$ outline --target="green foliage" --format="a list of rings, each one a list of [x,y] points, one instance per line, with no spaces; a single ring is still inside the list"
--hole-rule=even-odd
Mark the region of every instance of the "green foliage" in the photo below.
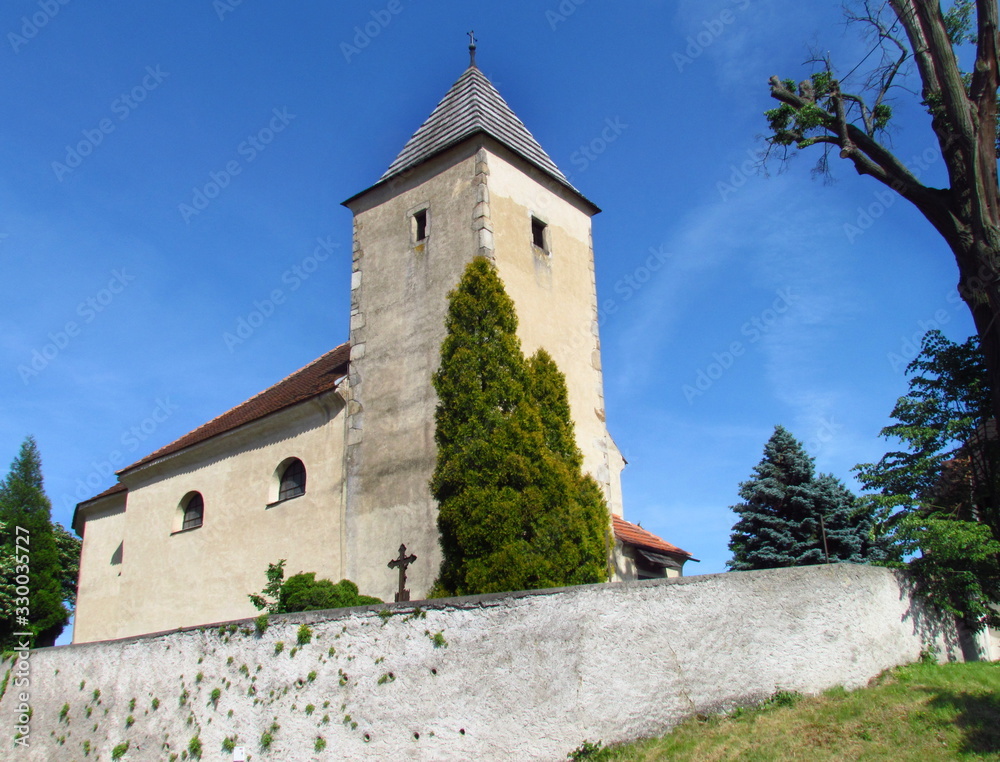
[[[221,688],[214,688],[210,694],[209,703],[213,706],[217,706],[218,701],[221,697]]]
[[[327,744],[326,740],[321,736],[317,736],[314,743],[314,751],[318,752],[322,752],[326,748]]]
[[[188,751],[191,758],[196,759],[200,759],[202,755],[202,745],[199,736],[195,735],[190,740],[188,744]]]
[[[949,40],[954,45],[966,43],[975,43],[977,38],[974,30],[975,12],[975,5],[974,0],[956,0],[951,7],[945,11],[944,16],[945,25]]]
[[[524,359],[516,333],[517,321],[513,305],[491,263],[481,256],[469,264],[457,288],[450,295],[440,366],[433,379],[439,402],[436,412],[437,462],[430,488],[438,503],[443,562],[433,593],[437,597],[599,582],[606,579],[608,511],[597,483],[580,473],[581,456],[575,444],[564,379],[549,356],[542,350],[529,362]]]
[[[279,597],[284,575],[284,567],[287,559],[281,559],[275,564],[269,564],[266,573],[267,583],[260,594],[249,594],[250,602],[259,610],[266,610],[266,613],[279,613]]]
[[[159,699],[154,697],[151,702],[151,707],[153,711],[157,710],[160,704],[160,703]]]
[[[274,648],[274,654],[279,655],[284,649],[284,645],[285,645],[283,641],[276,641]]]
[[[255,630],[258,635],[262,635],[267,629],[269,625],[269,617],[267,613],[264,613],[255,618],[254,622],[255,626]]]
[[[434,647],[437,648],[447,647],[448,644],[443,635],[443,630],[432,634],[429,630],[425,630],[425,634],[431,641]]]
[[[801,444],[783,427],[777,426],[752,477],[740,485],[739,493],[744,501],[731,508],[740,517],[734,526],[729,547],[734,553],[727,566],[736,571],[825,563],[827,551],[831,562],[863,562],[872,554],[868,539],[872,521],[871,510],[860,504],[853,494],[836,478],[828,474],[814,475],[812,458],[807,455]]]
[[[294,612],[371,605],[383,602],[378,598],[359,594],[358,587],[354,582],[345,579],[335,584],[329,580],[321,579],[316,581],[314,572],[295,574],[286,581],[281,590],[280,607],[283,612]]]
[[[260,741],[260,746],[262,750],[268,750],[272,744],[274,739],[274,736],[280,728],[277,722],[274,722],[269,729],[262,734]]]
[[[127,752],[129,748],[130,744],[128,741],[126,741],[115,746],[112,750],[112,760],[117,760],[124,756]]]
[[[24,441],[5,478],[0,483],[0,651],[18,645],[13,632],[28,631],[32,633],[32,646],[39,647],[53,645],[69,619],[75,600],[81,541],[59,525],[51,522],[51,504],[44,491],[40,456],[34,439],[29,436]],[[30,607],[19,601],[15,593],[15,577],[19,567],[28,566]],[[17,623],[18,608],[29,608],[27,628]]]
[[[297,643],[301,646],[309,643],[312,638],[312,631],[310,627],[304,623],[300,625],[297,634]]]
[[[129,728],[134,724],[135,720],[134,716],[130,715],[129,714],[126,718],[125,722],[126,728]]]
[[[228,753],[232,753],[234,751],[237,738],[238,737],[234,735],[225,737],[222,742],[222,750]]]
[[[878,463],[861,464],[855,467],[876,511],[878,540],[887,551],[887,565],[908,566],[920,588],[939,608],[963,617],[967,625],[975,630],[1000,621],[990,604],[1000,602],[1000,445],[995,434],[985,362],[974,337],[961,344],[953,343],[936,330],[925,335],[918,356],[906,367],[910,378],[908,394],[898,399],[891,416],[897,421],[883,429],[880,436],[897,440],[901,448],[886,454]]]
[[[359,594],[357,585],[349,580],[342,580],[338,583],[323,579],[315,580],[315,572],[296,574],[284,580],[285,559],[281,559],[277,564],[269,564],[266,574],[268,582],[260,594],[249,594],[251,601],[259,610],[267,608],[267,612],[256,619],[255,624],[258,634],[262,634],[268,626],[267,614],[276,614],[380,604],[381,599]],[[300,636],[303,631],[300,627]]]
[[[567,758],[576,762],[583,760],[590,762],[601,762],[612,759],[612,753],[610,749],[603,748],[601,740],[594,743],[585,740],[582,744],[567,755]]]

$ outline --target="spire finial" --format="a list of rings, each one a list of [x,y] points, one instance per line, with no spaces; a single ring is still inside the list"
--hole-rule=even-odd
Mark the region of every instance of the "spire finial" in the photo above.
[[[474,31],[468,32],[470,42],[469,46],[470,60],[470,67],[476,68],[476,62],[475,58],[476,52],[476,39],[474,35]]]

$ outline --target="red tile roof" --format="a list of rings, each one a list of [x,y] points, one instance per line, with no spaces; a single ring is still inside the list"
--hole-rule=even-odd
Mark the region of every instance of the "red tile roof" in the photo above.
[[[617,516],[613,516],[613,525],[615,537],[624,543],[655,551],[690,557],[692,554],[677,547],[637,525],[629,522]]]
[[[116,483],[116,484],[95,496],[84,501],[80,505],[88,504],[105,497],[121,492],[128,491],[125,485],[121,483]]]
[[[337,381],[347,374],[349,365],[350,343],[345,342],[274,385],[187,434],[118,472],[119,476],[123,474],[159,459],[205,441],[220,434],[230,431],[335,388]]]

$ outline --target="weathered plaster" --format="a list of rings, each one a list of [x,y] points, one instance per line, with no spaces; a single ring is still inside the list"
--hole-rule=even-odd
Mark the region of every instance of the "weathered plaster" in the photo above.
[[[961,658],[952,627],[932,616],[910,596],[904,577],[886,569],[842,564],[422,602],[423,612],[406,605],[276,616],[262,637],[253,636],[249,620],[220,633],[218,626],[119,641],[39,650],[30,654],[31,745],[18,760],[80,759],[84,740],[105,760],[116,744],[129,741],[127,760],[166,760],[198,734],[207,760],[232,758],[220,753],[223,738],[235,735],[254,760],[559,760],[586,739],[607,743],[662,733],[690,714],[721,711],[786,690],[813,693],[838,685],[856,689],[886,668],[917,659],[923,646],[936,641],[944,657]],[[18,693],[10,688],[0,702],[0,717],[14,717]],[[313,640],[293,653],[300,622],[311,626]],[[260,737],[276,721],[280,727],[268,752],[260,748]],[[312,751],[318,735],[328,744],[322,754]],[[68,704],[68,720],[59,719],[62,705]],[[218,704],[211,703],[211,691],[219,688]]]

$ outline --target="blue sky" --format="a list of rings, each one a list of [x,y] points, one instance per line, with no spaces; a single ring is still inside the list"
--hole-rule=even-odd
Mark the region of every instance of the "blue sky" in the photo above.
[[[836,160],[832,186],[810,179],[811,152],[765,178],[750,166],[763,129],[770,74],[802,79],[811,44],[851,66],[864,52],[854,31],[843,27],[838,3],[749,0],[482,2],[298,2],[279,9],[253,0],[179,0],[168,5],[16,0],[0,13],[5,118],[0,124],[1,375],[0,460],[10,462],[27,433],[37,436],[55,518],[68,525],[75,503],[110,486],[119,469],[258,392],[347,339],[351,217],[340,202],[373,183],[468,63],[466,31],[476,28],[479,66],[575,185],[605,210],[593,220],[608,424],[629,464],[624,475],[625,515],[701,558],[688,573],[723,571],[739,483],[748,477],[776,423],[805,442],[819,469],[851,481],[851,466],[880,457],[888,446],[876,437],[907,382],[903,371],[925,329],[937,327],[958,341],[974,332],[966,308],[956,298],[957,267],[946,245],[911,207]],[[944,173],[926,117],[901,95],[891,138],[896,151],[926,182],[943,184]],[[224,339],[276,288],[287,297],[241,344]],[[214,178],[223,188],[209,200],[199,195]]]

